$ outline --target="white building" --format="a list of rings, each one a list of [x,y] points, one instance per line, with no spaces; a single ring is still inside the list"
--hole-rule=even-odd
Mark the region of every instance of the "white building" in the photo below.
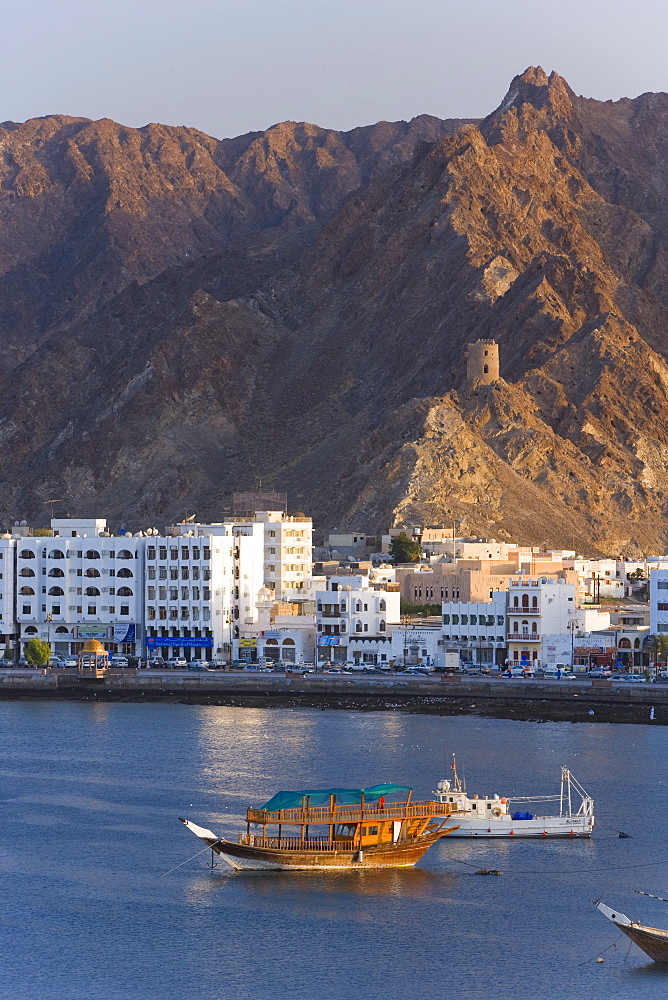
[[[534,665],[540,664],[542,635],[564,635],[581,626],[576,614],[576,587],[558,578],[541,577],[533,579],[521,576],[510,579],[507,594],[507,631],[508,659],[514,662],[528,661]]]
[[[23,537],[16,541],[17,619],[22,647],[29,638],[39,637],[50,643],[55,652],[65,654],[77,653],[86,639],[99,639],[109,651],[132,655],[141,651],[143,643],[143,594],[144,574],[143,551],[146,540],[143,536],[134,537],[129,533],[113,537],[107,533],[105,519],[52,519],[53,537]]]
[[[316,623],[318,659],[338,662],[357,661],[370,664],[389,661],[391,657],[391,631],[400,622],[400,600],[399,585],[395,583],[370,583],[368,576],[333,576],[329,579],[327,589],[316,593]]]
[[[650,619],[649,634],[654,635],[668,634],[668,567],[649,570],[649,591]]]
[[[411,666],[425,666],[431,668],[439,668],[445,666],[444,644],[440,627],[399,626],[391,632],[391,663],[396,668]]]
[[[311,518],[300,516],[290,516],[280,511],[255,512],[255,520],[264,524],[264,582],[266,587],[273,589],[277,599],[294,600],[304,596],[312,571],[312,549],[313,527]]]
[[[18,637],[18,626],[16,620],[15,604],[16,586],[16,550],[17,540],[8,533],[0,537],[0,659],[3,654],[7,660],[13,659]]]
[[[315,640],[316,634],[315,613],[310,611],[304,612],[305,607],[314,608],[313,604],[278,602],[274,600],[273,591],[263,587],[259,593],[257,622],[240,630],[240,637],[234,640],[233,654],[235,659],[254,661],[263,658],[286,664],[297,663],[315,663]]]
[[[445,648],[459,648],[461,661],[480,663],[501,663],[505,660],[506,640],[506,592],[493,592],[489,602],[442,602],[442,636]]]

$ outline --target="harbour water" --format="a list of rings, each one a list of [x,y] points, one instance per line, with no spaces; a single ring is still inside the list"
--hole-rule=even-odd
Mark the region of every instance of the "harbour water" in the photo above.
[[[215,1000],[341,1000],[452,997],[622,1000],[665,997],[668,970],[651,962],[593,909],[597,897],[646,923],[668,927],[668,905],[636,894],[636,888],[668,896],[665,801],[668,784],[667,733],[665,727],[524,722],[411,714],[227,708],[178,705],[0,702],[0,864],[2,879],[0,995],[15,1000],[164,1000],[205,997]],[[548,794],[557,790],[560,766],[565,763],[596,799],[598,827],[592,841],[440,841],[413,870],[332,874],[235,873],[222,866],[210,871],[207,851],[161,878],[202,846],[176,820],[182,814],[227,836],[239,832],[246,804],[261,804],[278,789],[397,781],[413,785],[417,796],[426,796],[444,775],[453,749],[472,792]],[[500,868],[501,878],[475,876],[478,867]]]

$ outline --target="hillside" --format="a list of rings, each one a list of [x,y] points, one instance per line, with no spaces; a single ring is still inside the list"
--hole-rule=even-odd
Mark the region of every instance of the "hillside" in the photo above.
[[[347,523],[373,531],[392,520],[463,521],[471,532],[608,552],[638,552],[666,546],[668,227],[668,94],[604,103],[576,97],[562,78],[533,68],[514,80],[500,107],[481,123],[427,119],[338,133],[287,122],[264,133],[219,142],[192,130],[149,126],[142,130],[61,118],[3,126],[4,172],[0,186],[0,295],[4,371],[0,423],[5,449],[1,511],[5,518],[44,516],[43,500],[70,495],[73,512],[101,511],[126,520],[175,516],[187,505],[206,517],[220,517],[232,489],[253,486],[256,476],[290,493],[292,507],[311,510],[322,526]],[[502,378],[492,386],[467,385],[464,364],[466,343],[482,336],[500,341]]]

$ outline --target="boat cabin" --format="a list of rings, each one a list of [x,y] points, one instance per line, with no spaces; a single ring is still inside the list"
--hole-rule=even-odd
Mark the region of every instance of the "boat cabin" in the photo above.
[[[411,787],[392,784],[382,784],[363,789],[332,789],[277,792],[261,809],[248,808],[246,820],[246,833],[239,836],[239,843],[246,846],[282,850],[360,851],[384,845],[396,845],[414,840],[444,827],[457,807],[446,801],[413,801]]]

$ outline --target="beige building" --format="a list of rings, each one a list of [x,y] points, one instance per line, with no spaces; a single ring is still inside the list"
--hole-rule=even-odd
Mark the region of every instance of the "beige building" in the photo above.
[[[255,512],[254,521],[264,523],[264,584],[273,590],[277,599],[288,600],[305,596],[312,570],[312,544],[313,528],[312,519],[304,516],[290,516],[280,511]]]

